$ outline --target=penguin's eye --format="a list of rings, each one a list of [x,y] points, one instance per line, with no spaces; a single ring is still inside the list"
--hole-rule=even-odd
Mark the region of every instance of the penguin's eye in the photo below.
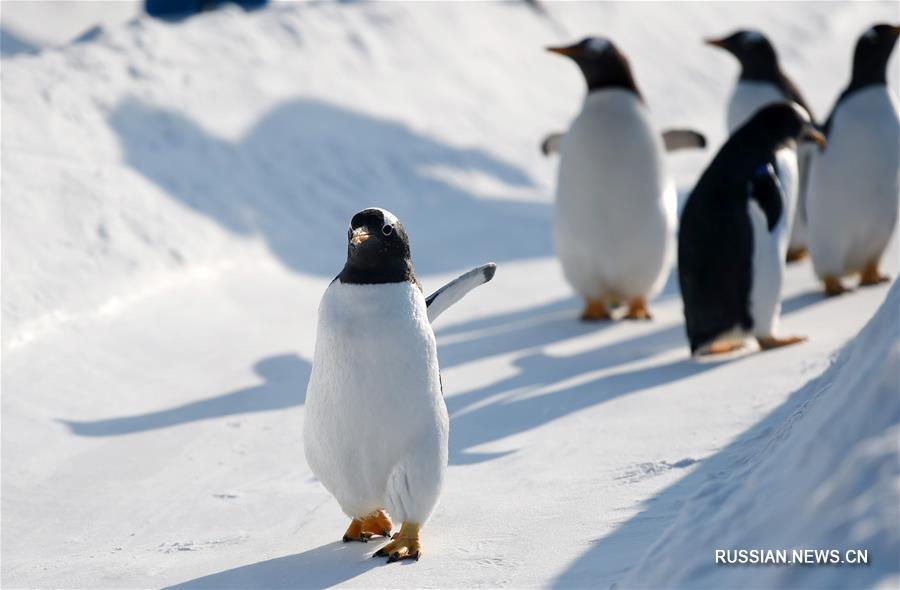
[[[394,229],[393,226],[389,225],[384,225],[382,228],[382,232],[385,236],[389,236],[393,233]]]
[[[353,231],[351,226],[348,230],[347,234],[348,240],[352,238],[352,233]]]

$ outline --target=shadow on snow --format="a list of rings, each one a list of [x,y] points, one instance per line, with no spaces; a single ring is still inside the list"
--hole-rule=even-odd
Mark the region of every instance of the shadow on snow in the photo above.
[[[541,257],[553,254],[549,229],[550,205],[479,196],[446,175],[460,173],[487,176],[498,186],[537,190],[527,172],[480,149],[451,146],[414,130],[400,122],[377,118],[312,99],[293,99],[273,109],[236,143],[216,137],[182,115],[129,98],[118,104],[109,117],[130,166],[176,199],[237,234],[262,237],[273,254],[292,270],[322,276],[335,276],[343,265],[346,251],[346,229],[352,214],[369,205],[387,207],[402,220],[409,233],[418,272],[425,274],[453,271],[487,262]]]
[[[187,581],[168,588],[173,589],[242,589],[325,588],[343,583],[373,568],[385,564],[385,560],[374,560],[370,557],[373,543],[366,544],[334,542],[300,553],[267,560],[239,567]],[[393,564],[389,567],[402,567],[403,564]],[[413,562],[402,562],[409,565]]]
[[[309,362],[294,354],[285,354],[265,358],[254,365],[255,372],[264,380],[262,384],[189,403],[165,410],[137,415],[89,421],[73,421],[61,420],[75,435],[97,437],[122,435],[175,426],[187,423],[245,413],[278,410],[300,405],[305,402],[305,385],[309,378],[311,367]]]

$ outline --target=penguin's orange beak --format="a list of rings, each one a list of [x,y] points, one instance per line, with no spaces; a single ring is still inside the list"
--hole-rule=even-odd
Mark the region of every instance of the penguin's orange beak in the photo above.
[[[704,39],[704,43],[711,46],[726,49],[726,45],[724,39],[706,38],[708,39]]]
[[[825,147],[827,143],[826,137],[820,132],[814,128],[809,127],[804,134],[804,139],[811,140],[815,142],[820,146]]]
[[[549,52],[555,53],[569,57],[574,57],[582,54],[580,50],[577,46],[553,46],[545,48]]]
[[[350,241],[350,245],[357,246],[370,239],[371,235],[365,227],[354,229]]]

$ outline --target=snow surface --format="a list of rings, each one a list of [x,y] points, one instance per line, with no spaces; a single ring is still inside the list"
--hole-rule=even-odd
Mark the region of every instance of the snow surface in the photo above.
[[[698,494],[689,500],[675,523],[622,583],[623,587],[701,586],[708,587],[868,587],[885,581],[885,574],[896,585],[900,555],[900,464],[897,445],[900,440],[900,315],[900,283],[895,283],[879,311],[823,374],[792,394],[776,411],[731,443],[691,477],[706,476]],[[860,567],[845,579],[832,568],[748,567],[729,569],[712,565],[708,552],[698,551],[698,547],[815,549],[820,548],[867,548],[872,567]]]
[[[520,3],[310,3],[273,6],[251,14],[228,9],[172,25],[139,17],[84,42],[2,59],[2,583],[3,587],[318,587],[486,587],[675,585],[852,586],[888,583],[898,574],[896,509],[896,385],[877,377],[896,375],[897,293],[857,344],[829,360],[873,316],[889,289],[883,285],[825,301],[806,262],[788,268],[782,330],[810,336],[808,344],[709,363],[689,360],[674,279],[653,306],[655,321],[591,326],[575,321],[579,310],[552,255],[549,217],[556,162],[541,155],[537,145],[547,132],[563,128],[579,107],[584,86],[576,67],[540,48],[595,32],[610,36],[627,53],[659,127],[694,127],[706,133],[711,149],[668,158],[683,195],[724,138],[725,104],[738,67],[732,58],[703,46],[699,39],[749,25],[764,29],[821,119],[846,81],[855,37],[873,22],[898,20],[895,3],[552,4],[547,17]],[[410,233],[416,265],[427,292],[477,264],[496,259],[498,274],[437,321],[439,352],[451,421],[450,466],[441,502],[423,534],[425,555],[419,563],[387,566],[367,558],[378,545],[341,544],[346,518],[304,465],[302,444],[304,390],[310,369],[318,299],[343,262],[346,225],[353,212],[375,203],[397,213]],[[880,558],[867,568],[713,569],[713,549],[729,544],[869,547]],[[895,240],[883,268],[894,276],[900,268]]]

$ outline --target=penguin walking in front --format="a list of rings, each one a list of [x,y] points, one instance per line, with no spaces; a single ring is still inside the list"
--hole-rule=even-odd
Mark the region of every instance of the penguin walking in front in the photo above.
[[[848,290],[841,280],[844,276],[860,273],[860,286],[875,285],[889,280],[879,271],[879,263],[896,225],[900,191],[900,123],[897,100],[891,93],[886,82],[887,65],[900,32],[899,26],[880,24],[867,29],[856,43],[850,83],[841,94],[825,125],[828,146],[817,156],[812,168],[809,199],[810,249],[814,268],[829,296],[838,295]]]
[[[305,456],[312,471],[352,520],[342,539],[366,542],[374,535],[390,536],[393,517],[403,523],[390,542],[373,555],[387,557],[388,562],[419,558],[421,551],[419,532],[430,516],[440,494],[447,465],[449,420],[443,397],[432,320],[474,288],[492,279],[496,267],[492,263],[466,273],[426,299],[415,275],[407,233],[396,217],[384,209],[368,208],[353,216],[348,233],[347,263],[326,290],[320,304],[314,361],[307,391],[304,437]]]
[[[571,46],[547,48],[552,52],[569,57],[578,65],[587,83],[587,94],[581,111],[561,139],[554,225],[556,247],[565,277],[586,303],[582,320],[610,320],[610,306],[626,302],[628,319],[651,319],[647,303],[663,286],[671,266],[676,216],[676,189],[664,169],[664,146],[661,136],[653,127],[648,109],[635,83],[628,61],[612,42],[605,38],[589,37]]]
[[[786,198],[779,175],[780,169],[790,165],[790,160],[779,156],[795,142],[806,139],[824,143],[824,138],[815,128],[805,110],[794,104],[778,103],[763,108],[733,134],[706,169],[685,204],[681,219],[678,244],[678,270],[688,337],[692,354],[716,354],[730,352],[743,346],[747,336],[754,336],[763,350],[797,343],[806,339],[798,336],[777,337],[787,229]]]
[[[727,125],[729,133],[733,133],[761,108],[775,102],[793,102],[804,108],[811,119],[815,121],[812,110],[794,82],[782,71],[774,46],[763,33],[753,30],[741,30],[723,38],[706,40],[707,44],[727,51],[739,61],[741,68],[740,76],[730,98],[727,113]],[[791,221],[789,247],[786,255],[788,262],[803,259],[807,253],[808,229],[806,206],[806,199],[809,167],[816,148],[815,144],[801,142],[797,147],[796,156],[799,175],[792,185],[784,185],[783,188],[789,197],[796,200],[796,214]]]

